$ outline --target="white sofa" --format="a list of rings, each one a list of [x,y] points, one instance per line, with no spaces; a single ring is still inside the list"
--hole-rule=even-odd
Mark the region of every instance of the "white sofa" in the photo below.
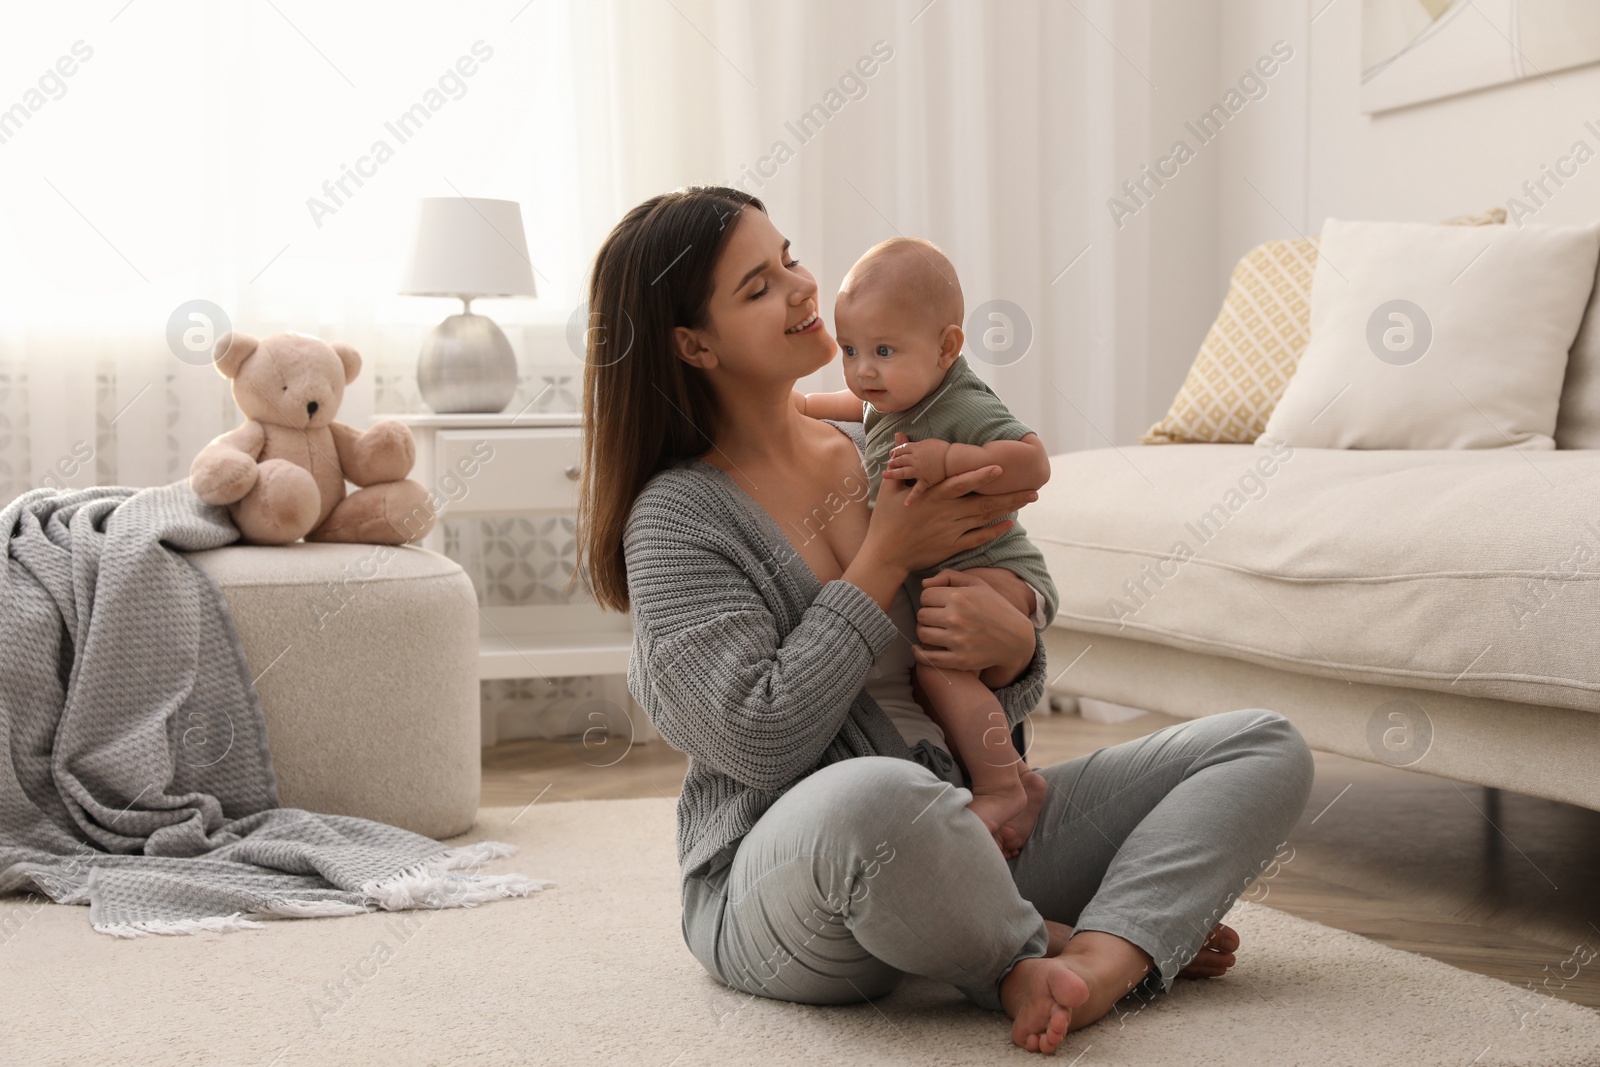
[[[1300,448],[1279,457],[1262,446],[1203,444],[1102,449],[1054,456],[1051,481],[1020,518],[1045,555],[1062,599],[1047,636],[1052,690],[1190,718],[1241,707],[1271,707],[1293,720],[1314,748],[1600,809],[1600,451],[1362,451]]]

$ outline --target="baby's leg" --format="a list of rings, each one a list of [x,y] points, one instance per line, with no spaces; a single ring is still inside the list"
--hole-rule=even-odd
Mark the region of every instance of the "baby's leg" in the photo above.
[[[1017,768],[1022,763],[1013,744],[1003,709],[993,693],[974,672],[944,669],[921,663],[916,665],[917,681],[928,702],[927,713],[939,724],[952,751],[965,768],[973,796],[970,808],[979,817],[1004,851],[1001,830],[1026,809],[1029,800]]]
[[[1009,857],[1016,854],[1027,841],[1037,820],[1047,789],[1044,778],[1029,768],[1024,760],[1018,759],[1014,765],[1026,797],[1025,806],[1002,826],[998,840],[1003,852]],[[1011,570],[1000,567],[977,567],[967,569],[964,573],[979,578],[996,590],[1023,615],[1031,619],[1034,608],[1034,592],[1023,579]],[[980,673],[979,678],[987,685],[993,680]]]
[[[1024,616],[1031,620],[1034,608],[1034,593],[1030,586],[1015,572],[999,567],[976,567],[967,569],[962,573],[979,578],[998,592]],[[992,667],[981,672],[980,677],[987,685],[998,687],[1005,679],[999,676],[1001,669]]]
[[[996,590],[1024,616],[1031,618],[1033,613],[1033,591],[1023,579],[1014,572],[1003,567],[975,567],[964,570],[962,573],[982,580]]]

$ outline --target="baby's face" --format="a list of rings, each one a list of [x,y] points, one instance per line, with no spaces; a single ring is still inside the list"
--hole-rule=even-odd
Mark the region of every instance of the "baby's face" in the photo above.
[[[840,292],[835,305],[835,335],[840,346],[846,385],[853,394],[884,413],[902,411],[915,406],[939,386],[956,353],[945,359],[941,357],[941,338],[945,324],[921,320],[880,285],[865,291]]]

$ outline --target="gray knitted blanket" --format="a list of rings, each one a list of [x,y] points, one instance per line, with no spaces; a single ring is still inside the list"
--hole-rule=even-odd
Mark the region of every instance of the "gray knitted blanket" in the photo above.
[[[515,848],[491,841],[452,850],[420,834],[364,819],[280,807],[262,713],[243,651],[219,589],[184,553],[227,545],[239,537],[225,509],[203,504],[182,481],[158,488],[101,487],[74,491],[32,490],[0,510],[6,552],[0,562],[0,894],[37,890],[60,904],[87,904],[95,930],[122,937],[260,927],[257,919],[354,914],[372,910],[453,907],[533,892],[551,884],[517,875],[483,875],[474,868]]]

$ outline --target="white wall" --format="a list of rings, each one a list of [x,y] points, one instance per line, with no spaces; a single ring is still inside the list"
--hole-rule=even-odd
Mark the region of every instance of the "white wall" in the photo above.
[[[1218,237],[1218,196],[1222,138],[1206,146],[1198,146],[1194,159],[1178,167],[1180,177],[1158,190],[1159,198],[1152,201],[1152,253],[1149,259],[1149,295],[1146,376],[1142,410],[1134,421],[1135,438],[1166,411],[1192,363],[1200,343],[1216,314],[1219,296],[1208,283]],[[1155,83],[1148,134],[1149,162],[1168,155],[1176,138],[1187,134],[1184,125],[1217,103],[1225,70],[1220,69],[1219,4],[1214,0],[1162,0],[1156,4],[1151,77]]]
[[[1087,141],[1092,252],[1083,262],[1096,287],[1084,325],[1090,350],[1105,346],[1116,353],[1116,384],[1090,381],[1087,395],[1098,410],[1111,410],[1112,420],[1064,446],[1094,448],[1131,443],[1166,411],[1216,313],[1218,300],[1210,279],[1216,256],[1218,177],[1222,156],[1217,144],[1197,147],[1194,156],[1158,185],[1143,171],[1169,155],[1175,140],[1186,136],[1183,123],[1218,101],[1219,3],[1215,0],[1110,0],[1083,8],[1096,29],[1087,51],[1089,62],[1108,64],[1123,74],[1120,93],[1092,114]],[[1142,182],[1149,196],[1129,195],[1121,186],[1125,181]],[[1109,206],[1114,197],[1133,209],[1130,214],[1115,216]]]
[[[1117,388],[1087,391],[1096,409],[1114,411],[1114,429],[1051,445],[1092,448],[1131,443],[1167,410],[1219,308],[1233,264],[1244,249],[1270,237],[1292,235],[1306,214],[1306,107],[1309,59],[1305,41],[1306,17],[1298,0],[1120,0],[1114,8],[1088,6],[1116,44],[1098,41],[1087,57],[1137,70],[1124,94],[1091,118],[1087,152],[1104,156],[1091,165],[1095,255],[1114,261],[1094,278],[1102,288],[1082,329],[1090,333],[1089,347],[1108,346],[1117,354]],[[1249,73],[1261,80],[1220,130],[1195,131],[1200,122]],[[1142,169],[1172,158],[1179,141],[1193,154],[1157,187]],[[1136,210],[1111,222],[1109,202],[1116,198]],[[1144,182],[1151,195],[1142,199],[1121,188],[1124,181]],[[1265,59],[1272,75],[1262,78],[1257,64]],[[1273,55],[1274,45],[1291,53],[1287,61]]]
[[[1306,0],[1220,0],[1219,72],[1231,80],[1239,77],[1280,40],[1293,50],[1292,58],[1280,64],[1265,96],[1223,132],[1217,202],[1218,234],[1210,290],[1216,303],[1221,302],[1232,267],[1243,252],[1262,241],[1307,231],[1307,152],[1311,136],[1306,109],[1313,57],[1307,38]],[[1333,0],[1357,10],[1360,0]]]
[[[1587,120],[1600,125],[1600,65],[1575,69],[1371,116],[1361,113],[1359,102],[1361,0],[1221,0],[1221,70],[1224,76],[1265,40],[1284,36],[1303,49],[1304,62],[1289,65],[1278,99],[1249,125],[1240,124],[1224,146],[1219,196],[1218,293],[1236,257],[1261,240],[1317,231],[1326,217],[1432,221],[1503,205],[1581,139],[1600,151],[1600,139],[1583,127]],[[1525,224],[1584,224],[1600,221],[1600,158],[1585,165]],[[1257,185],[1277,210],[1246,184],[1247,179]]]

